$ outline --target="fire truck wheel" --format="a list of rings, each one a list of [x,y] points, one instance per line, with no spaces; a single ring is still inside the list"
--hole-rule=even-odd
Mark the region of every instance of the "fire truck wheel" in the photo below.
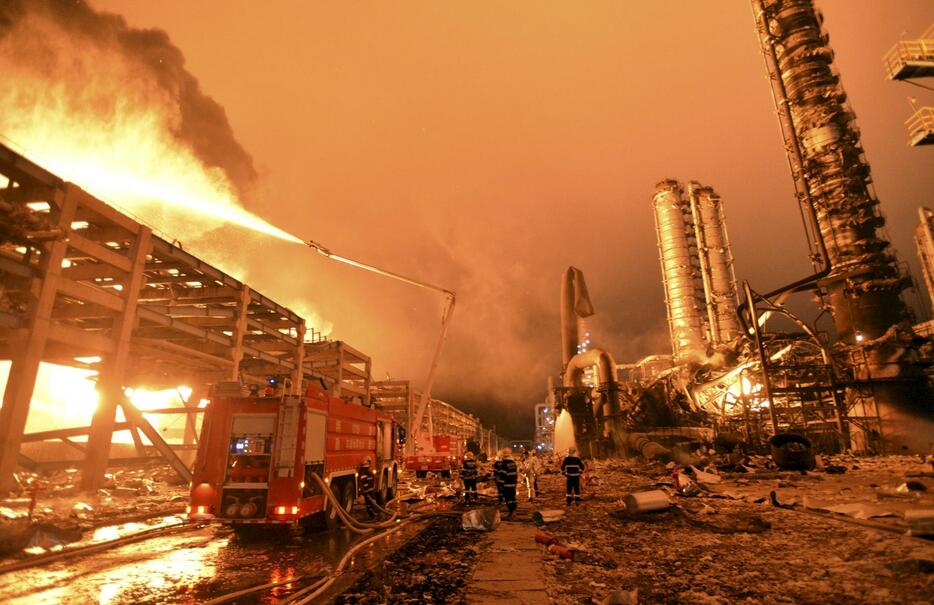
[[[389,483],[390,480],[388,471],[384,471],[381,478],[379,491],[377,493],[377,500],[378,504],[383,505],[388,501]]]
[[[356,496],[354,487],[351,482],[344,482],[340,495],[340,500],[345,511],[349,513],[353,507]]]
[[[333,530],[339,525],[340,519],[336,509],[329,499],[324,513],[325,525],[328,530]],[[332,490],[339,501],[341,500],[342,490],[336,485],[332,484]]]
[[[450,479],[451,477],[451,472],[450,470],[446,470],[440,472],[441,477],[445,479]]]

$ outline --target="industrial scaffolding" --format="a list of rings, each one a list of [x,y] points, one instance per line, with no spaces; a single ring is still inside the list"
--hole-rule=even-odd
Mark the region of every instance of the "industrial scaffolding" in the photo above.
[[[195,389],[185,406],[176,410],[187,417],[186,443],[194,443],[197,402],[206,395],[207,384],[229,381],[261,384],[271,376],[283,377],[298,394],[303,380],[316,379],[343,397],[366,397],[369,381],[370,359],[342,343],[306,342],[306,321],[289,309],[156,234],[151,229],[37,165],[6,146],[0,145],[0,209],[7,215],[10,228],[0,248],[0,358],[12,360],[0,416],[0,489],[11,488],[16,465],[38,466],[20,453],[21,443],[49,439],[68,441],[87,434],[87,445],[70,443],[83,452],[82,486],[89,489],[98,486],[107,467],[113,432],[129,430],[140,447],[142,433],[182,477],[190,477],[187,467],[124,393],[124,386],[173,387],[186,383]],[[90,426],[24,434],[40,361],[98,371],[100,401]],[[127,421],[116,423],[116,407],[121,408]]]
[[[505,446],[506,441],[497,435],[494,429],[485,428],[477,417],[464,412],[449,404],[436,398],[432,398],[422,419],[422,434],[447,435],[464,442],[475,441],[482,452],[492,457],[498,449]],[[421,395],[408,380],[386,380],[373,382],[371,389],[371,400],[374,406],[392,415],[396,421],[406,430],[407,435],[412,433],[410,424],[415,416],[415,408]],[[414,445],[406,440],[406,454],[414,453]]]

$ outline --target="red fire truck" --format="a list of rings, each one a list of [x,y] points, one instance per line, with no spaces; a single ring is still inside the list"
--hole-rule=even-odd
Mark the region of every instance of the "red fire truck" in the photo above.
[[[358,494],[358,474],[365,459],[369,458],[378,500],[384,503],[394,496],[399,470],[395,459],[397,444],[396,426],[390,416],[359,404],[349,403],[328,394],[315,384],[308,386],[305,396],[276,395],[263,397],[241,395],[239,384],[216,389],[205,411],[198,452],[194,467],[189,513],[191,519],[215,519],[239,527],[249,524],[293,524],[310,521],[321,512],[329,528],[337,524],[337,511],[329,505],[313,475],[319,475],[349,511]]]
[[[406,457],[406,468],[411,471],[415,471],[416,477],[423,478],[430,472],[438,473],[442,478],[451,478],[451,471],[459,467],[463,453],[461,443],[458,439],[445,435],[432,435],[430,445],[416,446],[416,453]]]

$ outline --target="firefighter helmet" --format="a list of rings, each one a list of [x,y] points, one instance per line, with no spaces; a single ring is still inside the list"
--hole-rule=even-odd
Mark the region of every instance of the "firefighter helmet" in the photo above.
[[[464,458],[470,460],[474,459],[474,455],[473,452],[469,451],[468,451],[464,454]]]

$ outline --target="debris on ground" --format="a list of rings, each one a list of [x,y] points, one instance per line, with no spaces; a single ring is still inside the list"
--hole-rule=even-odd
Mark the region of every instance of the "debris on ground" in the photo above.
[[[495,507],[484,507],[470,510],[462,514],[461,519],[461,526],[464,531],[493,531],[500,524],[501,518],[500,513]]]
[[[96,527],[120,523],[129,520],[182,512],[188,499],[188,487],[171,468],[161,463],[115,469],[105,475],[101,488],[91,493],[80,490],[80,471],[72,468],[41,473],[22,471],[15,473],[17,491],[0,500],[0,556],[8,556],[23,552],[45,552],[55,546],[76,541]]]
[[[478,544],[483,534],[478,532],[463,532],[457,518],[442,518],[414,536],[376,568],[367,572],[350,587],[334,600],[335,605],[358,605],[428,603],[463,603],[464,589],[470,578],[470,572],[478,561],[481,550]]]
[[[574,561],[543,555],[548,595],[556,605],[607,602],[615,592],[637,593],[638,603],[929,603],[934,592],[934,542],[908,536],[910,518],[919,532],[934,530],[934,478],[925,476],[927,465],[916,456],[857,457],[848,455],[825,455],[814,470],[788,470],[777,468],[768,456],[749,456],[736,463],[715,464],[714,458],[689,466],[632,461],[592,463],[590,473],[600,476],[600,481],[585,483],[584,504],[566,507],[567,515],[547,527],[547,537],[574,549]],[[560,475],[542,474],[536,508],[546,510],[563,505],[565,481]],[[656,490],[666,495],[672,506],[649,513],[632,514],[624,504],[626,496]],[[772,507],[769,497],[773,491],[781,503],[792,503],[809,514]],[[842,521],[864,516],[887,531]],[[909,475],[928,490],[901,488]],[[881,488],[887,488],[903,497],[889,499]],[[846,472],[827,471],[838,466]]]

